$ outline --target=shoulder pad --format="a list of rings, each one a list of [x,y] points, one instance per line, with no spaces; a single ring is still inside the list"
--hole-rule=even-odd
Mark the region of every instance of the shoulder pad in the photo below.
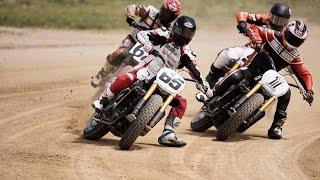
[[[147,5],[149,6],[144,6],[146,11],[147,12],[148,12],[149,17],[153,18],[154,19],[157,15],[159,12],[160,11],[153,6],[151,5]]]

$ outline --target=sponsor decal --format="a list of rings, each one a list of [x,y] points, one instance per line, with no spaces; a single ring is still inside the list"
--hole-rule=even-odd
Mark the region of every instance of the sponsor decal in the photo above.
[[[193,28],[193,24],[189,21],[188,21],[184,23],[184,27],[185,26],[189,28]]]
[[[294,59],[298,56],[298,53],[296,51],[290,52],[286,49],[284,47],[276,38],[274,40],[270,41],[268,41],[268,42],[271,47],[275,52],[277,54],[284,60],[290,63],[292,63]]]

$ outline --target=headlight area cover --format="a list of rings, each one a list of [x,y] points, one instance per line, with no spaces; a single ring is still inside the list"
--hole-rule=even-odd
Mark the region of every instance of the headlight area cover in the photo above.
[[[289,86],[287,82],[283,76],[277,72],[273,70],[268,70],[268,71],[264,73],[260,82],[262,85],[265,91],[267,91],[270,95],[278,97],[282,96],[289,90]]]
[[[185,86],[185,81],[178,72],[175,71],[168,68],[162,68],[157,74],[156,82],[161,89],[169,94],[177,94],[181,93]]]

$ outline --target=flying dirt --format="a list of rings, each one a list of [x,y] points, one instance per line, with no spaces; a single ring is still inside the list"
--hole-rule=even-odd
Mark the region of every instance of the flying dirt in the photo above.
[[[271,140],[267,138],[267,131],[272,122],[274,109],[267,112],[265,117],[243,134],[235,134],[225,142],[216,141],[216,130],[211,128],[203,133],[197,133],[190,130],[190,121],[202,105],[195,98],[196,89],[194,83],[188,83],[182,94],[188,101],[187,111],[177,135],[189,143],[184,148],[170,148],[159,145],[157,139],[163,128],[163,120],[144,137],[137,140],[129,151],[121,151],[118,145],[119,138],[109,133],[99,141],[91,141],[82,139],[83,127],[93,110],[90,106],[96,90],[91,87],[90,78],[104,62],[106,54],[115,50],[127,31],[74,31],[2,28],[0,30],[0,168],[0,179],[148,179],[152,178],[193,179],[214,179],[219,178],[236,179],[320,179],[319,155],[320,135],[320,104],[318,99],[319,85],[315,85],[315,101],[311,107],[303,100],[298,90],[294,89],[288,112],[288,120],[284,126],[284,138],[280,140]],[[199,67],[204,75],[209,71],[209,65],[222,48],[245,44],[246,38],[238,33],[233,26],[228,29],[215,29],[200,27],[191,46],[197,54]],[[317,52],[320,38],[320,26],[309,25],[309,36],[301,49],[302,59],[313,74],[315,84],[319,82],[319,64]]]

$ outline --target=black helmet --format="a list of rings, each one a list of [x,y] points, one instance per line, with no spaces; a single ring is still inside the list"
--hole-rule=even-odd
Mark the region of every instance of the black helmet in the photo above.
[[[270,25],[272,29],[280,31],[284,26],[288,23],[291,16],[291,9],[286,5],[281,3],[277,3],[271,8],[269,16],[270,21]]]
[[[294,20],[287,24],[285,28],[283,30],[283,44],[291,49],[295,49],[299,47],[304,42],[307,37],[308,31],[307,32],[307,27],[302,21],[298,20]]]
[[[195,34],[196,29],[196,25],[194,19],[188,16],[180,16],[175,22],[172,28],[171,33],[171,38],[172,38],[174,43],[179,46],[184,46],[188,44],[191,40]]]

